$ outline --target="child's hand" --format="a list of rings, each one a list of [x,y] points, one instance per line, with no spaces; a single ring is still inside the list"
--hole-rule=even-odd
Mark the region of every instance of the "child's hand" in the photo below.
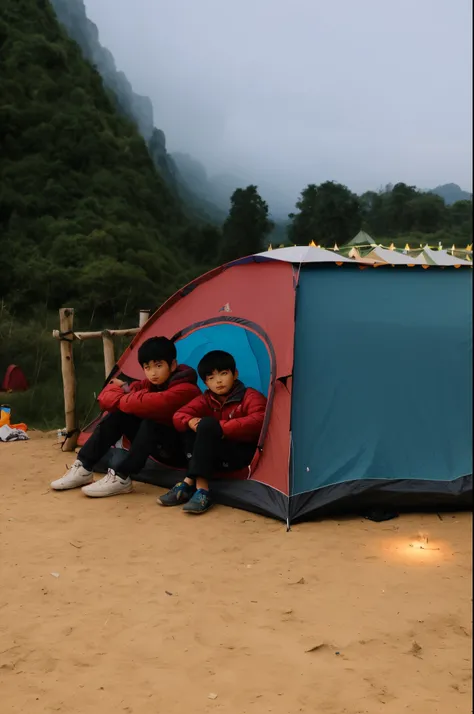
[[[196,432],[197,430],[197,428],[201,420],[200,418],[193,418],[188,422],[188,426],[192,431]]]
[[[125,383],[125,381],[123,381],[117,378],[113,378],[109,383],[120,387],[124,385]]]

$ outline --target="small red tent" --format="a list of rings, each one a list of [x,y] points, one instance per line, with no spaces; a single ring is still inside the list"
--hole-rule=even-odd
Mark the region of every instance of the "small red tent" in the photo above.
[[[10,365],[7,369],[2,384],[1,391],[8,392],[6,391],[15,392],[26,391],[28,388],[28,382],[21,368],[16,365]]]

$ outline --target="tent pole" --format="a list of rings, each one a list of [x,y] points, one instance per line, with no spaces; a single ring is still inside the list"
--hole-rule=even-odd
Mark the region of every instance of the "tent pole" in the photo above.
[[[286,528],[286,532],[291,531],[290,518],[290,501],[292,489],[293,482],[291,470],[292,468],[293,434],[290,428],[289,437],[289,448],[288,463],[287,467],[288,471],[288,492],[287,511]]]

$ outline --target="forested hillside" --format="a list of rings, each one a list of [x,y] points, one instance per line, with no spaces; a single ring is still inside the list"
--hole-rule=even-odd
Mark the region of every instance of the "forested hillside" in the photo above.
[[[80,49],[59,24],[48,0],[3,0],[0,12],[0,94],[1,98],[0,229],[2,248],[2,294],[11,309],[20,313],[38,302],[54,309],[66,302],[107,315],[126,308],[132,310],[144,304],[158,304],[187,277],[190,267],[181,248],[180,236],[187,225],[180,206],[154,167],[145,143],[133,123],[118,114],[98,72],[82,57]]]
[[[94,65],[102,76],[105,86],[111,93],[112,100],[119,112],[134,122],[147,143],[154,164],[168,185],[173,195],[183,203],[183,210],[190,219],[201,223],[206,222],[222,223],[225,218],[225,212],[213,203],[212,196],[203,196],[195,191],[183,177],[173,158],[167,151],[165,134],[162,129],[155,127],[154,112],[151,98],[136,94],[123,71],[118,71],[112,53],[100,43],[98,27],[88,18],[83,0],[50,0],[60,22],[64,25],[70,37],[77,42],[81,49],[84,57]]]
[[[10,396],[16,418],[40,425],[63,426],[58,344],[51,337],[51,329],[57,326],[57,308],[66,304],[76,308],[78,328],[130,325],[136,324],[138,308],[155,308],[190,277],[207,267],[200,264],[199,230],[193,230],[178,201],[156,169],[137,126],[117,111],[115,99],[104,87],[100,74],[84,59],[81,50],[60,25],[48,0],[2,0],[0,7],[0,266],[0,378],[10,362],[22,366],[33,389],[23,395]],[[79,414],[85,418],[103,381],[102,345],[86,344],[74,349],[79,383]]]

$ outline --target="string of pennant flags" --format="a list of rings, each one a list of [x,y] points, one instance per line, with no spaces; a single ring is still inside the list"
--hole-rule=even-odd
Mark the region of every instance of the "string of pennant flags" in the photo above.
[[[335,243],[333,247],[324,248],[327,250],[331,250],[337,252],[352,248],[363,249],[367,248],[368,249],[381,248],[404,253],[413,252],[420,252],[427,248],[431,250],[445,250],[449,253],[457,252],[458,253],[466,253],[466,256],[469,260],[469,254],[472,254],[472,243],[467,245],[466,248],[457,248],[454,243],[450,248],[444,249],[442,243],[440,242],[436,246],[425,244],[419,244],[419,247],[412,248],[407,242],[404,249],[398,248],[392,243],[388,246],[381,244],[372,243],[364,244],[360,244],[344,245],[340,247]],[[321,246],[312,241],[308,245],[311,247],[321,248]],[[268,244],[268,250],[270,251],[274,249],[272,244]],[[285,247],[283,243],[277,247],[281,248]],[[293,247],[297,247],[295,243]]]

